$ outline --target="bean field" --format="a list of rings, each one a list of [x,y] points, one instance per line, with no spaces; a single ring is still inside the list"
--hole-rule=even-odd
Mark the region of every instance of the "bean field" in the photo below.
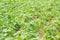
[[[0,0],[0,40],[60,40],[60,0]]]

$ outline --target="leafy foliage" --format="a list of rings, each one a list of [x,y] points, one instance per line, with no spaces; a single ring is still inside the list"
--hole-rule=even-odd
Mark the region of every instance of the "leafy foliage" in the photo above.
[[[46,40],[60,40],[60,0],[0,0],[0,40],[41,40],[39,39]]]

